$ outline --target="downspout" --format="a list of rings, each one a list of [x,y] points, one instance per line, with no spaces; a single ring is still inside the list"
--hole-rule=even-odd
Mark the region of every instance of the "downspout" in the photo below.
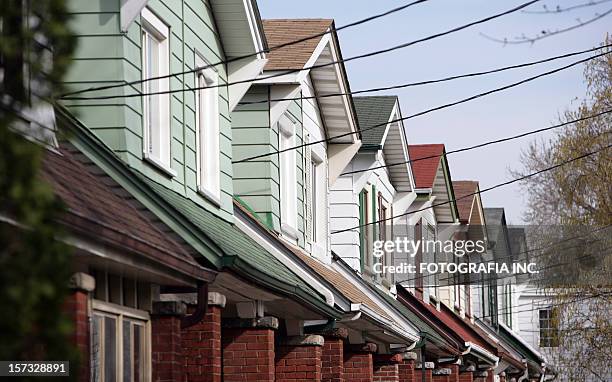
[[[190,327],[200,322],[204,317],[207,312],[208,308],[208,284],[203,282],[198,282],[197,291],[197,303],[196,308],[193,314],[188,315],[184,316],[181,320],[181,329],[185,329]]]
[[[426,382],[426,377],[425,356],[425,351],[426,345],[425,347],[425,342],[424,340],[421,349],[421,382]]]

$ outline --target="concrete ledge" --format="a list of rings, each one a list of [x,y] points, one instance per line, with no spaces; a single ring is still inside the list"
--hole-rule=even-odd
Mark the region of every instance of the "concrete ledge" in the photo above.
[[[460,370],[460,372],[475,372],[476,370],[475,366],[471,365],[465,368]]]
[[[312,335],[294,336],[284,337],[279,340],[279,345],[290,346],[324,346],[324,336],[318,335],[310,334]]]
[[[224,308],[226,304],[226,299],[225,295],[222,294],[217,292],[209,292],[208,295],[208,306],[216,306],[222,308]]]
[[[256,319],[257,318],[247,319],[236,318],[224,319],[222,321],[222,327],[229,328],[259,328],[278,329],[279,323],[277,317],[264,317]]]
[[[402,354],[404,360],[409,360],[416,361],[418,358],[418,354],[415,352],[406,352]]]
[[[425,362],[425,369],[434,369],[435,365],[434,362]],[[419,363],[415,365],[415,370],[418,369],[422,369],[422,365],[423,364]]]
[[[95,288],[95,281],[94,277],[88,274],[81,272],[79,272],[72,275],[69,281],[69,288],[75,290],[79,290],[87,292],[92,292]]]
[[[377,345],[374,343],[365,343],[361,344],[350,344],[346,346],[346,348],[349,352],[356,353],[376,353],[377,349]]]
[[[197,305],[197,293],[170,293],[166,294],[160,294],[160,301],[180,301],[185,303],[189,305]],[[226,304],[226,298],[224,295],[217,292],[208,292],[208,306],[216,306],[224,308]]]
[[[159,316],[181,316],[185,315],[187,310],[185,304],[179,301],[154,301],[153,304],[152,314]]]
[[[432,374],[435,375],[451,375],[451,369],[447,368],[440,368],[438,369],[434,369]]]

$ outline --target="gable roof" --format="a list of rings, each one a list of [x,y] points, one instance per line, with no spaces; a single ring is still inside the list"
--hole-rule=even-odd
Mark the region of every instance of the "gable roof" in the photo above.
[[[262,22],[267,42],[270,47],[274,47],[283,44],[304,38],[323,33],[329,29],[333,23],[333,19],[269,19]],[[264,70],[281,70],[302,69],[313,54],[322,37],[318,37],[270,51],[267,55],[268,61]]]
[[[359,128],[362,132],[362,149],[374,146],[378,148],[383,144],[382,140],[384,136],[387,126],[387,122],[391,119],[391,114],[398,98],[397,96],[364,96],[360,97],[353,97]],[[371,126],[378,126],[373,128]]]
[[[457,206],[458,209],[460,222],[465,223],[469,223],[473,202],[474,204],[474,198],[478,195],[474,195],[471,197],[466,196],[476,192],[478,188],[478,181],[452,181],[453,189],[455,194]]]
[[[408,147],[416,188],[432,188],[433,186],[437,171],[440,164],[440,159],[444,152],[444,144],[422,144],[420,145],[409,145]],[[422,158],[427,158],[429,159],[418,160]]]

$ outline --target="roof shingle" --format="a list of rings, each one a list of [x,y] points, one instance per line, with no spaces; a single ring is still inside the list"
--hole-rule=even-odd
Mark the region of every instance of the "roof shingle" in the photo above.
[[[462,223],[468,223],[470,218],[471,209],[475,195],[471,197],[466,196],[476,192],[478,188],[478,181],[453,181],[452,183],[455,194],[457,206],[459,214],[459,218]]]
[[[423,144],[421,145],[409,145],[408,147],[416,188],[432,188],[434,183],[435,177],[440,163],[440,159],[444,152],[444,144]],[[421,159],[422,158],[429,158],[427,159]]]
[[[383,137],[386,129],[387,123],[390,119],[394,107],[397,101],[397,96],[365,96],[361,97],[353,97],[357,118],[362,136],[362,147],[373,146],[381,146]]]
[[[263,20],[263,25],[264,31],[269,47],[273,48],[276,46],[326,32],[333,24],[333,19],[270,19],[268,20]],[[302,69],[315,50],[322,36],[319,36],[308,40],[270,51],[267,55],[268,61],[264,70],[281,70]]]

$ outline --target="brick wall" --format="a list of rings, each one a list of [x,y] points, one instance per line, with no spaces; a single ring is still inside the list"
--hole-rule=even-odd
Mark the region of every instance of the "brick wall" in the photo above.
[[[151,354],[152,356],[152,374],[154,382],[175,382],[182,380],[183,362],[181,343],[181,330],[180,325],[181,317],[187,312],[184,304],[174,301],[168,301],[166,302],[155,302],[153,305],[153,312],[151,320],[152,344]]]
[[[344,352],[344,382],[373,382],[373,354],[376,350],[376,344],[365,343],[367,344],[350,345],[345,347]]]
[[[72,340],[80,354],[80,362],[78,374],[78,380],[83,381],[89,381],[89,373],[90,369],[89,360],[89,335],[88,306],[88,292],[80,290],[74,290],[67,298],[63,309],[73,322],[74,327],[74,331],[72,336]]]
[[[427,369],[423,372],[420,368],[416,367],[415,366],[415,371],[414,375],[415,375],[414,381],[416,382],[420,382],[424,380],[426,382],[432,382],[432,371],[431,369]],[[423,374],[425,374],[425,378],[422,377]]]
[[[222,357],[223,378],[224,382],[260,381],[265,382],[274,381],[275,375],[275,330],[278,326],[278,320],[271,317],[266,317],[262,319],[244,320],[222,320]]]
[[[403,361],[402,354],[395,354],[391,355],[375,355],[373,359],[373,382],[399,382],[399,369],[398,367],[399,363]]]
[[[344,342],[342,338],[326,336],[322,350],[321,362],[322,360],[321,381],[324,382],[344,382]]]
[[[459,382],[472,382],[474,381],[473,376],[473,372],[469,371],[460,371],[459,376]]]
[[[323,337],[315,335],[305,336],[294,337],[286,341],[281,341],[276,348],[275,361],[275,374],[277,382],[320,382],[322,374],[322,367]]]
[[[415,380],[414,368],[415,366],[415,359],[404,359],[398,366],[398,370],[399,382],[421,382]]]
[[[460,366],[456,364],[451,365],[445,366],[451,370],[451,373],[448,379],[449,382],[459,382],[459,368]]]
[[[209,306],[207,312],[202,321],[182,331],[182,336],[181,340],[184,359],[184,371],[185,379],[190,382],[221,382],[222,378],[221,352],[221,312],[222,310],[220,306]]]

